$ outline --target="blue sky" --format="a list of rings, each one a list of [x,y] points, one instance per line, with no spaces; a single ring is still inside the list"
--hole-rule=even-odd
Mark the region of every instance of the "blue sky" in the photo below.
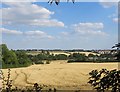
[[[61,2],[58,6],[54,4],[50,5],[46,2],[21,2],[23,3],[17,2],[4,2],[1,7],[0,11],[2,11],[2,16],[0,16],[2,20],[2,26],[0,27],[2,34],[2,43],[6,43],[10,49],[27,49],[31,48],[46,49],[58,49],[56,48],[63,49],[111,49],[111,48],[114,44],[118,42],[118,32],[117,3],[91,2],[76,2],[75,4],[63,2]]]

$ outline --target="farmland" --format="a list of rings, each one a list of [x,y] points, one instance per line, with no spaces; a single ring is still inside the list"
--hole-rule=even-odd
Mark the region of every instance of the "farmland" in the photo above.
[[[65,89],[67,90],[69,88],[74,89],[89,90],[93,88],[88,84],[87,84],[89,76],[88,74],[91,70],[96,69],[101,70],[99,69],[105,68],[109,70],[116,69],[118,68],[118,63],[65,63],[65,61],[60,61],[60,60],[55,62],[54,61],[49,64],[32,65],[28,67],[22,68],[15,68],[11,69],[11,79],[13,80],[12,85],[13,83],[13,88],[15,86],[23,88],[28,86],[29,87],[33,85],[35,83],[37,83],[43,86],[44,89],[50,88]],[[7,69],[3,69],[5,76],[7,76]]]

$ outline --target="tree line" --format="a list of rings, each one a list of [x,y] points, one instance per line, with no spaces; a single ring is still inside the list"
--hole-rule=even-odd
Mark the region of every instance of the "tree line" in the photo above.
[[[50,63],[49,61],[56,60],[66,60],[69,62],[67,63],[80,62],[105,62],[116,61],[114,55],[110,54],[106,54],[96,55],[90,54],[87,56],[84,54],[82,54],[74,52],[74,53],[69,55],[61,54],[50,54],[50,52],[48,51],[40,51],[42,52],[36,55],[28,54],[27,55],[27,51],[23,50],[10,50],[8,49],[6,44],[2,44],[1,46],[0,44],[1,52],[2,52],[1,55],[2,56],[0,61],[3,61],[1,62],[0,62],[2,66],[2,68],[8,68],[17,67],[21,67],[28,66],[34,64],[44,64],[43,60],[44,62],[44,60],[48,61],[46,63],[48,64]]]

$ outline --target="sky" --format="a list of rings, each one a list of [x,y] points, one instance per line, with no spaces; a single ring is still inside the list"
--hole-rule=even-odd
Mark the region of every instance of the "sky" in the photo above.
[[[111,49],[112,46],[118,42],[118,8],[117,3],[113,2],[75,2],[75,4],[65,2],[61,2],[57,7],[54,2],[51,6],[46,2],[3,2],[1,7],[0,5],[0,12],[2,12],[0,19],[2,19],[2,23],[0,23],[0,31],[2,35],[2,42],[0,43],[4,43],[7,44],[8,48],[11,49],[64,49]]]

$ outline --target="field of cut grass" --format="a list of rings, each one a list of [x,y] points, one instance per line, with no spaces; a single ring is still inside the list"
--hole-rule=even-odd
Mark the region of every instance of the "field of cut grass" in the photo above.
[[[50,51],[50,54],[56,55],[63,54],[69,56],[70,54],[71,53],[67,53],[63,51]]]
[[[103,68],[105,68],[109,70],[113,69],[117,69],[118,67],[118,63],[69,63],[71,64],[65,63],[60,63],[60,60],[57,64],[57,62],[51,62],[51,64],[35,65],[29,66],[31,67],[21,68],[15,68],[11,69],[11,79],[13,80],[12,84],[14,85],[12,86],[17,86],[22,88],[28,86],[33,86],[34,83],[37,83],[41,85],[45,88],[54,88],[54,87],[58,89],[79,89],[84,90],[88,89],[89,90],[93,88],[87,83],[88,81],[89,76],[88,73],[94,69],[98,69],[99,70]],[[5,76],[7,76],[7,69],[3,69]]]
[[[85,54],[87,56],[90,54],[97,55],[101,55],[96,53],[90,52],[70,52],[70,54],[76,53]]]

